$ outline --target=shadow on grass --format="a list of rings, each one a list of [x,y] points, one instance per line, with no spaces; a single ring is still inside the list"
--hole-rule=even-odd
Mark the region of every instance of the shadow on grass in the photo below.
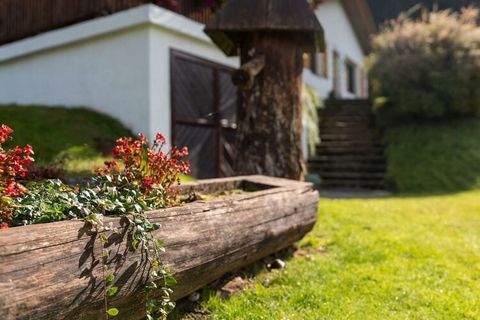
[[[266,257],[242,269],[228,273],[221,278],[196,292],[201,295],[197,301],[191,301],[195,294],[189,296],[177,301],[177,306],[174,310],[168,317],[169,320],[192,319],[210,319],[210,313],[203,303],[207,301],[212,297],[218,295],[224,299],[229,299],[231,295],[234,295],[251,286],[254,284],[254,278],[263,272],[268,272],[267,265],[273,261],[279,259],[287,263],[296,256],[296,252],[301,251],[295,246],[290,246],[276,253]],[[244,279],[234,292],[226,292],[225,286],[233,280],[233,281],[239,277]]]

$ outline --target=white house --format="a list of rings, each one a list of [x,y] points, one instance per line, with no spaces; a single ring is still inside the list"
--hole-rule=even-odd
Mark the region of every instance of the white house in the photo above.
[[[0,46],[0,104],[29,104],[69,106],[84,106],[110,115],[120,120],[134,132],[143,132],[152,138],[156,132],[163,132],[171,142],[181,145],[189,145],[194,156],[202,152],[213,156],[202,156],[194,166],[202,167],[205,176],[226,175],[231,170],[228,165],[229,149],[235,127],[236,90],[229,79],[231,70],[239,65],[238,58],[227,58],[210,40],[203,32],[204,25],[182,15],[153,4],[142,4],[129,9],[40,33],[34,36],[14,40]],[[363,60],[369,49],[369,35],[375,28],[366,0],[323,0],[317,7],[315,12],[326,32],[327,52],[306,59],[305,82],[311,85],[324,99],[334,90],[337,97],[350,98],[367,97],[367,82],[363,66]],[[28,14],[34,15],[39,11],[30,10]]]

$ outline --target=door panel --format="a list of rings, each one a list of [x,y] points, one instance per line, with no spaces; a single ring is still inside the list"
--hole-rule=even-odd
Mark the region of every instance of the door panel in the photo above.
[[[233,167],[237,105],[237,89],[231,81],[231,75],[232,69],[172,49],[171,54],[172,118],[172,131],[173,143],[178,146],[187,146],[191,152],[187,159],[191,162],[192,177],[200,178],[208,178],[228,176],[234,175]]]

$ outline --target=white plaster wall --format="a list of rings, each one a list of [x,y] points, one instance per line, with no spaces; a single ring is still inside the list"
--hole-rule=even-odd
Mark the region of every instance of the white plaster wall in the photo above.
[[[315,12],[324,29],[327,46],[328,62],[328,78],[320,77],[314,74],[309,70],[304,70],[304,81],[308,84],[315,88],[322,98],[326,98],[333,88],[333,53],[335,50],[340,54],[339,72],[341,79],[341,96],[344,98],[354,98],[358,96],[347,92],[347,80],[345,66],[346,59],[353,61],[357,66],[357,93],[360,93],[360,69],[363,68],[365,55],[355,34],[354,30],[342,5],[338,0],[327,0],[317,8]]]
[[[68,45],[54,48],[0,63],[0,103],[36,104],[68,106],[84,106],[110,115],[118,119],[133,130],[139,132],[145,129],[145,125],[148,121],[148,108],[149,104],[148,87],[148,53],[145,49],[148,45],[148,33],[141,29],[131,29]]]

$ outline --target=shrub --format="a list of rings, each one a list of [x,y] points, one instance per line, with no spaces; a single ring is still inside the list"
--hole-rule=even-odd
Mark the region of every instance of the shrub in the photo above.
[[[480,49],[480,30],[478,26],[479,10],[471,7],[464,9],[459,13],[448,11],[423,12],[419,19],[414,20],[403,15],[386,25],[383,31],[373,39],[373,52],[369,59],[373,96],[385,102],[378,110],[387,120],[418,119],[433,119],[480,114]]]

